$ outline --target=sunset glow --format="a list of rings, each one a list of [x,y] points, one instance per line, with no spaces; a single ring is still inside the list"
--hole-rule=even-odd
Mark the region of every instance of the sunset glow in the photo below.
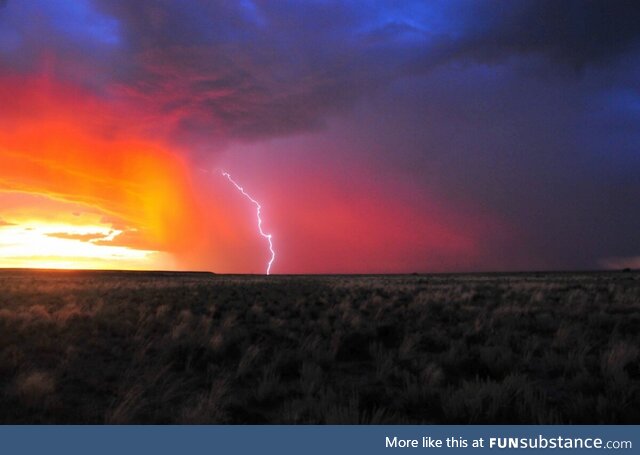
[[[600,10],[579,17],[590,23],[572,30],[556,30],[554,24],[572,23],[572,6],[553,8],[547,4],[504,7],[502,15],[479,3],[474,8],[447,6],[448,2],[391,2],[368,8],[357,2],[312,2],[286,7],[276,2],[180,2],[77,0],[65,2],[0,0],[0,267],[208,270],[223,273],[265,273],[265,236],[256,235],[255,210],[226,179],[201,169],[226,169],[257,196],[265,215],[263,232],[277,234],[277,256],[270,273],[337,273],[619,268],[640,264],[640,246],[635,239],[640,220],[635,204],[639,197],[636,125],[639,101],[632,74],[639,65],[635,21],[615,5],[606,6],[612,27],[599,24]],[[527,18],[559,16],[558,22],[537,24]],[[581,35],[594,24],[594,35]]]
[[[117,113],[107,110],[87,93],[41,79],[20,83],[4,80],[2,97],[15,100],[2,108],[4,117],[11,127],[0,130],[0,186],[3,205],[0,230],[0,267],[11,267],[155,269],[176,267],[172,255],[187,245],[183,232],[189,225],[193,202],[189,188],[188,173],[184,160],[150,140],[139,139],[123,131]]]
[[[122,231],[112,230],[107,226],[81,226],[69,225],[28,223],[0,227],[0,253],[3,267],[57,268],[64,269],[104,269],[113,268],[115,264],[127,269],[148,269],[158,265],[160,261],[160,253],[156,251],[146,251],[123,246],[111,246],[107,244],[123,233]]]

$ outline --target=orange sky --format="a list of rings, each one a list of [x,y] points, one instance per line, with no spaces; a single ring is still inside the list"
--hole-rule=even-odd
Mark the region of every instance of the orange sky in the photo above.
[[[128,122],[120,113],[107,110],[108,104],[94,98],[77,88],[66,87],[44,78],[18,81],[5,78],[0,81],[0,98],[9,101],[0,107],[2,126],[0,130],[0,197],[3,202],[0,230],[0,266],[23,266],[105,268],[178,268],[174,257],[193,247],[198,227],[193,218],[197,212],[185,160],[159,143],[133,136],[125,131]]]

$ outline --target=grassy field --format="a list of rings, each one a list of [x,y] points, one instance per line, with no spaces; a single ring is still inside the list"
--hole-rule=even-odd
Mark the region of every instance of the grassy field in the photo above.
[[[268,277],[165,273],[0,271],[0,423],[640,423],[640,273],[359,276],[276,276]]]

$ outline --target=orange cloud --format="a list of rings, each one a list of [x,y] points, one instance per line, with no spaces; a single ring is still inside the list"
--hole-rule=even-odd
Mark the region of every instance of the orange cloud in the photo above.
[[[57,232],[55,233],[48,233],[44,235],[55,238],[63,239],[78,240],[84,242],[91,242],[97,240],[104,239],[106,234],[100,233],[95,233],[77,234],[62,232]]]
[[[6,77],[0,79],[0,99],[5,100],[0,107],[0,191],[9,194],[27,193],[81,206],[87,211],[100,214],[105,225],[136,234],[136,239],[130,245],[123,241],[129,236],[118,237],[120,246],[136,249],[143,243],[147,249],[176,254],[189,249],[189,236],[183,234],[198,229],[193,216],[196,210],[186,161],[161,143],[135,134],[135,120],[107,100],[98,98],[76,87],[65,86],[45,78],[21,79]],[[63,231],[46,234],[50,236],[64,236],[68,240],[96,240],[79,233]],[[75,210],[75,219],[67,223],[79,224],[83,221]],[[1,213],[10,224],[17,222]],[[31,210],[23,207],[23,217]],[[47,218],[55,217],[52,211]]]

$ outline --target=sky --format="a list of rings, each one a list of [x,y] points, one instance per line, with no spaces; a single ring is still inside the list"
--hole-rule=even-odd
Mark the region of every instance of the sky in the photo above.
[[[260,205],[263,234],[270,234],[276,255],[271,273],[378,273],[566,270],[640,268],[640,3],[636,1],[554,0],[473,1],[469,0],[402,1],[238,1],[0,0],[0,267],[202,270],[224,273],[264,273],[271,256],[266,238],[259,233],[255,201]],[[244,195],[221,174],[225,170],[246,191]]]

